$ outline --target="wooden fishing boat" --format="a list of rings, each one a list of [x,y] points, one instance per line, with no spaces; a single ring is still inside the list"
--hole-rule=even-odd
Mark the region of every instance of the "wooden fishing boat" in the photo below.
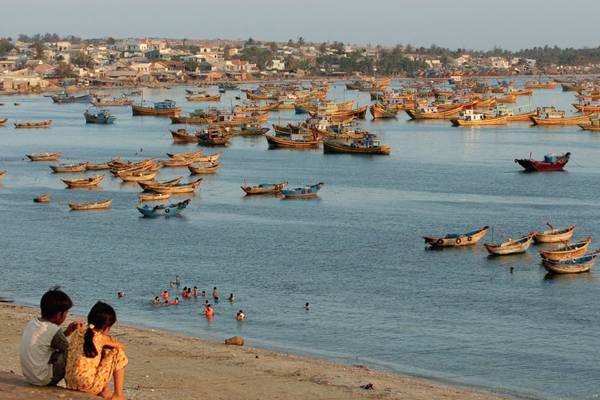
[[[370,111],[374,119],[391,119],[396,118],[399,111],[395,108],[391,107],[387,107],[386,105],[381,104],[377,103],[379,104],[374,104],[370,106]]]
[[[580,104],[574,103],[573,106],[575,108],[579,111],[585,113],[595,113],[600,112],[600,104],[593,104],[595,105],[589,104]]]
[[[138,184],[142,189],[151,191],[152,186],[172,186],[180,183],[183,178],[179,177],[174,179],[166,181],[160,182],[154,182],[156,181],[150,182],[137,182]]]
[[[417,120],[422,119],[449,119],[457,116],[464,107],[461,105],[457,105],[456,107],[441,111],[439,111],[434,107],[426,107],[416,110],[410,109],[406,109],[405,111],[411,119]]]
[[[179,183],[172,185],[152,185],[148,188],[152,191],[158,193],[180,194],[187,193],[193,193],[200,185],[203,179],[199,178],[200,179],[187,183]]]
[[[81,211],[94,210],[109,209],[112,204],[112,198],[103,202],[80,203],[68,203],[69,208],[73,211]]]
[[[116,119],[114,115],[107,110],[102,110],[96,113],[91,112],[87,109],[84,113],[84,117],[87,123],[102,124],[113,124]]]
[[[533,241],[534,234],[531,233],[517,240],[509,239],[505,242],[499,244],[491,243],[483,243],[488,252],[492,255],[508,255],[522,253],[526,251],[530,246]]]
[[[230,133],[235,136],[260,136],[266,134],[269,130],[269,128],[265,128],[257,124],[243,124],[238,127],[230,129]]]
[[[108,170],[111,168],[108,161],[104,163],[87,163],[86,168],[86,170],[91,170],[95,171],[102,170]]]
[[[513,94],[509,94],[509,95],[498,97],[496,97],[496,103],[516,103],[517,101],[517,95]]]
[[[194,134],[189,134],[185,128],[181,128],[176,131],[170,130],[174,143],[195,143],[197,142],[197,138]]]
[[[203,156],[203,150],[200,150],[192,152],[172,153],[166,153],[169,158],[174,159],[191,159],[195,161]]]
[[[224,153],[224,152],[221,151],[210,155],[198,157],[194,158],[194,162],[203,163],[212,163],[217,162]]]
[[[98,185],[98,184],[104,180],[104,176],[97,176],[88,178],[70,180],[62,179],[66,186],[70,188],[81,188],[94,187]]]
[[[53,170],[54,173],[73,173],[82,172],[86,171],[88,162],[82,162],[84,163],[74,164],[62,164],[54,166],[49,166],[49,168]]]
[[[5,123],[9,120],[6,118],[0,118],[0,125],[6,124]]]
[[[582,240],[575,243],[569,244],[564,246],[557,249],[549,250],[540,250],[539,253],[542,258],[555,261],[559,261],[569,259],[577,258],[583,256],[587,251],[593,237],[589,236]]]
[[[196,132],[197,141],[199,145],[208,146],[224,146],[228,145],[232,137],[227,128],[216,126],[210,126],[205,129],[197,133]]]
[[[52,120],[44,120],[46,121],[41,121],[33,122],[29,121],[27,122],[15,122],[14,125],[16,129],[20,129],[41,128],[48,128],[52,125]]]
[[[530,112],[526,112],[518,114],[506,115],[507,121],[510,122],[529,122],[531,117],[536,115],[539,113],[536,111],[532,111]]]
[[[255,104],[245,105],[239,105],[235,107],[237,111],[245,112],[260,111],[273,111],[278,110],[281,103],[282,102],[275,102],[270,104],[262,105]]]
[[[56,95],[51,96],[53,102],[58,104],[77,103],[90,103],[94,98],[89,94],[77,96],[70,95],[65,92],[64,93],[60,93]]]
[[[141,193],[139,194],[138,195],[138,199],[143,202],[149,202],[167,200],[169,199],[171,195],[167,193],[162,194],[156,193]]]
[[[95,106],[96,107],[115,107],[128,106],[133,104],[133,101],[132,101],[125,97],[121,97],[123,98],[118,98],[106,100],[97,99],[92,101],[91,104]]]
[[[44,194],[34,198],[33,201],[36,203],[48,203],[50,200],[50,195],[48,194]]]
[[[213,116],[201,116],[203,117],[197,116],[185,116],[175,115],[170,117],[172,124],[179,124],[198,125],[202,125],[214,123],[217,121],[217,118]]]
[[[254,186],[241,186],[241,189],[248,195],[274,194],[280,193],[282,189],[286,188],[289,182],[281,182],[279,183],[262,183],[258,185]]]
[[[313,136],[297,135],[293,134],[288,138],[283,137],[268,135],[264,135],[267,141],[270,148],[292,148],[299,149],[318,148],[320,143],[319,139]]]
[[[213,174],[217,172],[220,166],[220,163],[216,162],[211,162],[207,163],[203,163],[199,165],[197,164],[193,164],[188,166],[189,171],[192,175],[209,174]]]
[[[216,102],[220,101],[221,95],[219,94],[214,95],[204,94],[199,94],[197,95],[188,95],[186,96],[186,100],[192,102]]]
[[[596,119],[592,119],[589,123],[585,124],[578,124],[578,126],[582,129],[586,131],[595,132],[600,132],[600,120]]]
[[[468,109],[460,112],[459,117],[450,119],[452,125],[458,127],[488,126],[492,126],[507,125],[507,116],[497,116],[489,117],[484,114],[479,113],[475,113],[472,109]]]
[[[132,114],[135,116],[156,116],[169,117],[177,115],[181,112],[181,108],[176,106],[175,101],[169,100],[165,100],[165,101],[153,103],[147,105],[143,104],[132,104]]]
[[[440,237],[424,236],[423,238],[426,244],[430,245],[432,247],[457,247],[471,245],[475,244],[481,240],[487,233],[489,229],[488,225],[483,227],[483,228],[469,232],[465,233],[455,234],[448,234],[444,237]]]
[[[528,81],[525,83],[525,87],[529,89],[555,89],[557,85],[558,84],[554,81],[545,82],[533,81]]]
[[[134,173],[123,175],[119,175],[120,179],[124,182],[138,182],[151,181],[158,175],[159,171],[157,170],[149,170],[151,171],[146,171]]]
[[[310,198],[314,198],[318,197],[318,193],[324,184],[322,181],[318,183],[313,185],[307,185],[307,186],[290,189],[281,189],[281,193],[282,193],[285,199],[293,199]]]
[[[52,153],[43,153],[27,154],[26,156],[32,161],[55,161],[59,160],[62,155],[63,154],[59,152],[56,152]]]
[[[596,261],[597,253],[593,253],[577,258],[557,261],[553,260],[543,259],[542,262],[543,266],[550,272],[558,274],[581,273],[590,271]]]
[[[115,169],[111,169],[111,173],[118,177],[121,177],[139,173],[159,170],[163,165],[163,161],[154,162],[153,160],[147,160],[150,162],[139,165],[134,164],[130,167],[119,168]]]
[[[478,99],[474,101],[472,105],[468,105],[470,106],[475,107],[482,109],[487,108],[491,108],[495,106],[497,102],[496,98],[491,98],[487,99]],[[463,108],[465,108],[464,105]]]
[[[540,161],[532,159],[530,153],[530,158],[526,159],[515,159],[514,162],[522,166],[526,171],[531,172],[550,172],[563,171],[564,167],[568,162],[572,153],[568,152],[563,154],[549,154],[544,156],[544,160]]]
[[[530,118],[534,125],[541,126],[555,126],[574,125],[590,123],[591,118],[591,114],[580,115],[565,117],[564,112],[552,107],[545,107],[539,110],[539,115],[530,116]]]
[[[188,167],[190,165],[195,162],[195,160],[190,158],[173,158],[162,161],[163,167],[168,168]]]
[[[183,210],[187,207],[190,202],[190,199],[185,199],[187,200],[178,203],[166,205],[163,204],[152,207],[148,205],[140,206],[136,206],[137,210],[144,216],[142,217],[151,218],[163,216],[166,217],[176,216],[180,215]]]
[[[573,236],[576,225],[575,223],[567,228],[562,229],[556,228],[551,227],[552,229],[542,232],[535,232],[534,239],[536,243],[556,243],[565,242],[569,240]]]
[[[376,135],[369,133],[364,133],[363,138],[347,141],[336,139],[323,139],[323,147],[324,153],[340,153],[359,154],[382,155],[389,155],[391,152],[391,147],[383,144],[378,140]]]

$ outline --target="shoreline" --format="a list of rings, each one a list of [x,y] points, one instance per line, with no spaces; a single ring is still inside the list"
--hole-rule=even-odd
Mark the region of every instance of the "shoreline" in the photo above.
[[[491,393],[479,388],[467,388],[429,379],[373,370],[363,364],[347,365],[309,356],[303,356],[251,347],[227,346],[218,342],[150,328],[146,328],[117,323],[113,333],[129,345],[127,352],[130,360],[125,381],[126,395],[131,399],[161,399],[179,396],[190,396],[211,399],[261,399],[265,398],[294,399],[300,398],[327,399],[369,398],[386,399],[406,399],[495,400],[512,398],[505,395]],[[26,322],[37,314],[37,309],[10,303],[1,303],[0,308],[0,324],[7,327],[7,332],[2,337],[0,372],[0,393],[7,392],[12,383],[5,377],[13,375],[20,376],[18,357],[18,345],[21,333]],[[10,399],[32,399],[40,397],[31,394],[33,386],[18,385],[13,391],[18,395]],[[374,390],[364,390],[360,386],[373,383]]]

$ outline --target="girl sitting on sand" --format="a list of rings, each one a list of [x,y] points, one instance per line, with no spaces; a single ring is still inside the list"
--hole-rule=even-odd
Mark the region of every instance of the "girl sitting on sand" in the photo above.
[[[66,366],[65,380],[68,389],[80,391],[97,395],[107,399],[120,400],[126,399],[123,393],[125,370],[128,360],[124,352],[126,345],[107,335],[116,321],[116,313],[110,305],[98,301],[92,308],[88,315],[88,325],[74,332],[69,339],[69,347]],[[114,393],[108,388],[112,376],[114,383]]]

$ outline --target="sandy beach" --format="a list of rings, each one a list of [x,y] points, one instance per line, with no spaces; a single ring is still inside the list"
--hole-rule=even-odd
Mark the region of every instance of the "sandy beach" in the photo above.
[[[492,400],[500,397],[413,378],[373,371],[364,366],[345,366],[321,360],[252,348],[252,343],[247,343],[245,347],[228,346],[215,342],[148,329],[142,329],[118,323],[113,330],[114,334],[129,345],[127,352],[130,360],[126,375],[126,395],[131,399],[201,398],[206,399],[297,399],[305,398],[318,399],[431,399]],[[18,345],[23,328],[28,320],[38,314],[36,309],[3,303],[0,307],[0,325],[4,327],[0,339],[0,397],[7,400],[28,399],[82,399],[90,397],[65,390],[33,387],[25,384],[20,374],[18,355]],[[374,390],[365,390],[359,386],[373,383]]]

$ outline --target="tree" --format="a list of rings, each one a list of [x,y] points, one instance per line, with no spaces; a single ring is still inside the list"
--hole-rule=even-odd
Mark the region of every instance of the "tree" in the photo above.
[[[109,45],[113,45],[117,42],[116,41],[113,37],[109,37],[106,39],[106,43]]]
[[[195,60],[189,60],[184,63],[185,69],[186,71],[191,72],[195,72],[199,67],[199,63]]]
[[[54,73],[54,77],[59,79],[72,78],[77,76],[74,71],[73,71],[71,66],[63,62],[59,62],[55,69]]]
[[[303,37],[301,36],[300,36],[297,41],[298,46],[303,46],[305,45],[305,41]]]
[[[40,40],[36,40],[31,46],[31,47],[35,53],[36,57],[37,58],[41,60],[45,59],[44,58],[44,53],[45,47],[44,43]]]
[[[10,38],[1,38],[0,41],[0,56],[4,56],[7,53],[14,48],[10,40]]]
[[[325,53],[327,50],[327,44],[328,43],[324,42],[320,44],[319,48],[319,52],[321,53]]]
[[[268,63],[272,62],[273,56],[271,51],[267,48],[255,47],[247,47],[243,50],[241,58],[252,63],[256,64],[259,69],[264,69]]]
[[[81,67],[86,68],[91,68],[93,67],[95,63],[92,57],[86,53],[82,52],[79,52],[71,57],[71,64]]]

